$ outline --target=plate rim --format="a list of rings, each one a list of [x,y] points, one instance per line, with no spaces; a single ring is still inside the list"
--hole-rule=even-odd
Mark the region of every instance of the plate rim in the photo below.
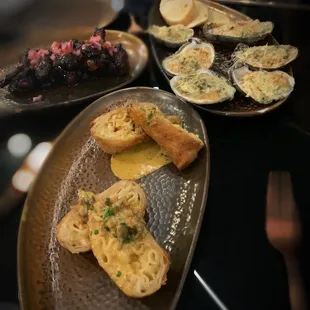
[[[285,103],[289,97],[286,98],[265,107],[264,108],[263,104],[261,109],[254,111],[241,111],[243,112],[227,111],[214,110],[206,107],[208,105],[201,105],[192,103],[188,103],[201,110],[217,115],[233,117],[239,118],[246,117],[251,117],[263,115],[267,113],[275,110]],[[227,15],[234,17],[238,16],[244,19],[248,19],[253,20],[250,17],[234,9],[222,4],[208,0],[197,0],[215,9],[216,11],[223,12]],[[152,55],[155,60],[157,66],[161,72],[171,90],[170,84],[170,80],[168,76],[165,72],[158,57],[158,55],[155,49],[157,45],[156,41],[150,33],[149,36]],[[157,0],[152,7],[148,15],[148,24],[151,25],[154,18],[154,14],[157,9],[159,3]],[[293,76],[292,68],[289,64],[288,69],[290,75]],[[276,44],[279,44],[277,40],[271,35],[269,35]],[[181,101],[187,102],[181,98],[177,96]]]
[[[82,97],[70,100],[61,101],[56,103],[52,103],[45,105],[41,105],[40,103],[36,104],[25,104],[13,103],[9,106],[6,105],[5,110],[21,110],[21,112],[32,111],[38,111],[43,110],[65,106],[75,105],[76,104],[85,102],[92,99],[99,99],[103,96],[113,92],[131,83],[139,77],[145,70],[149,61],[150,55],[148,47],[143,40],[142,41],[139,37],[124,31],[109,29],[105,29],[106,33],[122,34],[122,36],[130,37],[134,40],[138,41],[140,46],[144,49],[146,55],[145,60],[142,64],[141,68],[137,72],[135,75],[129,75],[128,79],[125,81],[107,90],[102,91]],[[0,70],[4,70],[9,67],[15,66],[18,63],[15,63],[5,67],[0,68]]]
[[[151,87],[138,86],[136,87],[131,87],[114,91],[99,98],[93,102],[79,113],[61,132],[54,141],[52,150],[48,155],[44,163],[34,181],[29,191],[23,207],[18,230],[17,251],[17,267],[18,297],[21,310],[26,310],[30,308],[26,305],[25,290],[26,285],[21,284],[25,282],[25,277],[22,273],[23,258],[22,256],[24,243],[23,245],[22,241],[24,234],[25,236],[29,204],[28,203],[29,197],[34,194],[34,189],[39,182],[40,178],[43,173],[44,167],[49,160],[54,157],[54,153],[58,151],[55,147],[59,142],[65,136],[78,124],[84,113],[86,114],[88,110],[91,110],[93,105],[97,104],[105,98],[114,94],[129,91],[134,91],[145,90],[162,93],[166,96],[173,97],[181,102],[185,105],[188,105],[194,114],[198,117],[201,127],[205,144],[205,155],[206,159],[205,172],[205,178],[203,184],[203,191],[198,218],[198,219],[195,225],[195,230],[184,265],[183,271],[175,293],[171,303],[170,310],[176,309],[186,279],[192,262],[200,233],[206,207],[210,182],[210,145],[206,127],[202,118],[193,106],[182,100],[172,93],[160,89],[156,89]]]

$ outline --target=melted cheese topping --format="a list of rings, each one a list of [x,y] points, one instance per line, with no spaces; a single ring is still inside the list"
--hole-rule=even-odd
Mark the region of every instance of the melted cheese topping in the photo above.
[[[159,145],[152,141],[150,141],[137,146],[127,151],[118,154],[114,154],[111,159],[111,168],[113,172],[118,178],[126,180],[133,180],[138,179],[146,175],[151,173],[165,165],[169,164],[171,161],[171,159],[165,155]]]
[[[296,58],[299,50],[295,47],[288,45],[280,45],[278,46],[274,45],[269,46],[257,46],[244,49],[239,51],[235,54],[237,58],[246,63],[254,67],[257,67],[269,69],[283,67],[292,60]]]
[[[191,37],[192,31],[191,29],[184,28],[186,27],[182,25],[178,25],[168,26],[170,27],[164,26],[160,27],[155,25],[152,26],[151,26],[149,31],[155,36],[161,39],[172,42],[176,42],[176,43],[180,42],[184,42]]]
[[[223,79],[214,75],[210,75],[202,73],[188,76],[180,77],[177,81],[175,86],[178,92],[189,98],[194,99],[205,101],[211,103],[221,102],[222,101],[233,98],[235,91],[235,89],[231,86]]]
[[[166,65],[169,70],[170,71],[177,75],[183,75],[196,73],[195,72],[200,69],[209,69],[212,64],[213,56],[208,48],[193,48],[173,55],[167,62]]]
[[[214,28],[209,31],[212,34],[233,37],[244,38],[255,37],[270,33],[272,32],[273,28],[273,26],[271,22],[261,22],[258,20],[254,20],[256,21],[238,21],[230,22],[219,27]]]
[[[268,104],[275,100],[279,100],[284,98],[288,96],[291,91],[293,90],[293,86],[290,82],[287,75],[283,72],[279,71],[274,71],[270,72],[266,71],[254,71],[245,74],[243,78],[239,83],[241,88],[247,95],[251,97],[258,102],[264,104]]]

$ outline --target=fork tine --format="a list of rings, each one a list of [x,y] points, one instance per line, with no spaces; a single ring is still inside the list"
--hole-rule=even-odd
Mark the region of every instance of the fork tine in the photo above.
[[[276,171],[269,173],[268,183],[267,200],[267,216],[271,216],[288,220],[297,220],[297,210],[292,188],[291,176],[288,172]]]
[[[270,172],[268,178],[267,200],[267,207],[266,212],[267,218],[271,216],[272,217],[278,216],[280,209],[280,202],[281,204],[280,196],[281,198],[279,191],[278,192],[279,187],[279,183],[280,179],[279,178],[279,174],[276,172]]]

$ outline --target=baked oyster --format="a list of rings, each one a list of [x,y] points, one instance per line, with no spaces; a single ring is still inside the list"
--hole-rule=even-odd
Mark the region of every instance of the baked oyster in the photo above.
[[[294,89],[295,81],[293,77],[282,71],[277,70],[275,71],[268,71],[264,70],[252,71],[248,67],[244,66],[232,70],[231,73],[233,81],[237,88],[248,97],[250,97],[260,104],[267,104],[287,98]]]
[[[212,65],[214,61],[215,57],[215,51],[213,45],[205,42],[197,38],[191,38],[189,42],[180,47],[178,51],[172,55],[164,59],[162,63],[163,67],[167,74],[171,76],[178,75],[183,75],[192,74],[200,70],[209,69]]]
[[[255,68],[270,70],[278,69],[283,67],[287,65],[296,59],[298,55],[298,50],[296,47],[289,45],[267,45],[250,47],[242,44],[239,44],[236,48],[233,56],[237,62],[241,62]]]
[[[174,93],[181,98],[189,102],[197,104],[212,104],[219,103],[224,101],[233,99],[236,90],[224,78],[219,76],[215,73],[210,70],[202,70],[190,75],[181,75],[173,77],[170,81],[170,85]]]
[[[148,33],[154,36],[155,39],[169,47],[175,48],[179,47],[184,44],[191,38],[192,38],[194,34],[194,30],[192,29],[187,28],[183,25],[179,24],[178,25],[166,26],[159,26],[153,25],[148,29]]]
[[[274,26],[272,22],[261,22],[258,20],[247,20],[245,21],[232,21],[221,25],[217,25],[213,23],[206,23],[203,28],[204,35],[208,40],[217,41],[225,43],[245,43],[249,44],[254,43],[263,39],[269,34],[272,33]]]

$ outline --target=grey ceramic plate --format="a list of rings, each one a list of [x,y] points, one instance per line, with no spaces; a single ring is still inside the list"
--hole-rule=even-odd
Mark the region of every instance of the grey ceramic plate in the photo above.
[[[99,99],[82,112],[65,130],[58,139],[44,165],[26,201],[20,226],[18,252],[19,289],[21,308],[25,310],[50,309],[86,309],[90,310],[117,309],[152,309],[156,310],[175,309],[193,254],[204,212],[209,181],[209,148],[205,126],[199,115],[191,106],[169,93],[155,89],[142,87],[120,90]],[[77,190],[81,188],[97,192],[101,192],[117,181],[110,168],[109,156],[99,149],[89,134],[89,124],[96,117],[108,109],[130,102],[142,102],[144,101],[153,102],[168,114],[181,116],[184,127],[199,135],[206,145],[200,152],[196,161],[181,173],[171,164],[139,180],[144,186],[148,201],[146,219],[148,227],[158,242],[170,253],[171,263],[167,284],[152,296],[141,299],[130,299],[122,293],[99,266],[92,254],[73,255],[59,245],[55,237],[56,225],[77,199]]]
[[[246,98],[244,95],[237,91],[233,100],[223,103],[208,105],[194,105],[197,107],[210,112],[221,115],[243,117],[260,115],[271,111],[277,108],[284,103],[286,99],[267,105],[263,105],[256,102],[250,98]],[[212,1],[204,0],[199,0],[209,6],[209,21],[215,21],[217,22],[231,20],[247,20],[251,18],[237,11]],[[233,62],[230,57],[233,52],[236,45],[219,44],[214,42],[212,42],[215,48],[216,54],[216,59],[211,69],[215,71],[229,79],[228,70],[233,64]],[[163,69],[162,65],[162,61],[167,57],[174,53],[176,49],[169,48],[159,43],[151,36],[151,46],[153,54],[157,64],[168,82],[169,82],[170,78]],[[166,24],[159,11],[159,4],[155,4],[149,15],[149,25],[157,25],[161,26]],[[278,44],[276,40],[271,36],[269,36],[264,40],[259,42],[255,45]],[[195,36],[200,38],[205,39],[201,28],[195,28]],[[292,71],[290,66],[289,66],[283,70],[292,75]]]
[[[112,30],[106,30],[106,39],[114,43],[122,43],[129,56],[130,72],[127,76],[117,78],[115,77],[103,77],[94,81],[79,84],[73,87],[58,86],[45,91],[39,91],[35,93],[18,96],[9,93],[6,88],[0,89],[0,109],[10,109],[19,112],[23,110],[34,110],[46,108],[62,105],[74,104],[80,101],[88,100],[93,98],[97,98],[105,94],[125,86],[134,80],[143,72],[148,60],[148,50],[145,44],[140,39],[133,35],[124,32]],[[37,95],[42,94],[45,100],[41,102],[34,103],[30,102],[32,97]],[[0,77],[12,71],[14,65],[0,70]]]

